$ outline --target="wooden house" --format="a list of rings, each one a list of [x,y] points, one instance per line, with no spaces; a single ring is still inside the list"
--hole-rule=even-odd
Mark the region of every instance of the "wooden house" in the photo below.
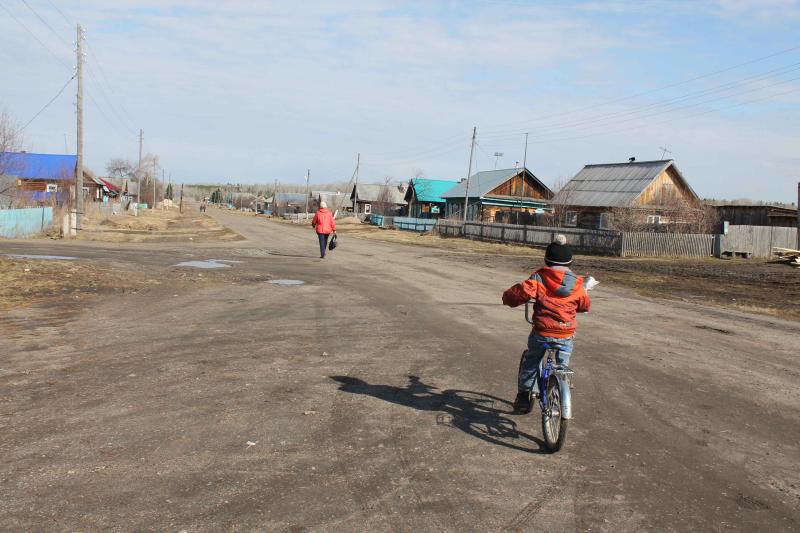
[[[22,152],[3,152],[0,156],[2,163],[0,171],[6,176],[15,178],[16,196],[27,203],[44,204],[60,204],[69,200],[70,190],[74,186],[77,161],[77,156],[56,154],[42,154]],[[93,183],[85,170],[83,178]],[[84,186],[85,195],[89,192]]]
[[[719,202],[713,201],[709,203],[717,212],[720,223],[726,222],[730,225],[768,226],[775,227],[798,227],[798,207],[792,204],[778,204],[758,202]]]
[[[681,216],[688,211],[701,210],[703,206],[701,201],[678,169],[673,160],[652,161],[587,165],[556,194],[553,203],[562,225],[598,229],[611,229],[615,227],[614,216],[618,218],[616,226],[621,225],[623,216],[627,222],[643,226],[673,225],[685,223]]]
[[[350,203],[356,215],[360,213],[368,215],[373,213],[381,215],[393,216],[402,214],[407,203],[405,199],[405,185],[379,184],[363,184],[359,183],[354,186],[350,196]]]
[[[455,181],[429,179],[425,178],[412,178],[409,183],[404,199],[408,204],[407,212],[409,217],[420,218],[430,218],[434,219],[444,215],[446,203],[446,199],[441,196],[459,183]]]
[[[477,172],[467,180],[463,180],[441,195],[446,201],[446,218],[463,218],[465,199],[468,196],[467,220],[517,224],[533,224],[536,215],[551,211],[550,201],[555,194],[526,168]]]

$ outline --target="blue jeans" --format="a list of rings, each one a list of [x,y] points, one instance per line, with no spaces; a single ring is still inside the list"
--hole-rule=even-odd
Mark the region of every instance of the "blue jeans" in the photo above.
[[[553,348],[559,350],[555,361],[560,364],[568,365],[572,350],[574,340],[574,336],[569,338],[557,338],[540,336],[532,332],[529,337],[528,342],[528,348],[526,352],[519,371],[518,380],[518,388],[520,392],[538,391],[538,382],[540,371],[540,367],[546,351],[545,344],[549,344]]]
[[[318,234],[320,249],[320,258],[324,258],[326,254],[328,244],[328,240],[331,234]]]

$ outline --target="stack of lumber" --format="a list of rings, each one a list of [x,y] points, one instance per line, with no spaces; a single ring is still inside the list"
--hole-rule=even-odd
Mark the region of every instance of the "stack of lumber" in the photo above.
[[[786,263],[796,268],[800,268],[800,250],[797,250],[785,248],[773,247],[773,254],[776,260],[780,262]]]

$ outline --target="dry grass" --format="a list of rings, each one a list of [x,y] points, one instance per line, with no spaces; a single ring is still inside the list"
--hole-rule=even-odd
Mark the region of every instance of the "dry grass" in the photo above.
[[[111,265],[90,263],[82,261],[29,259],[19,258],[0,258],[0,311],[27,305],[31,305],[43,300],[57,298],[80,298],[86,295],[95,295],[110,292],[124,292],[129,291],[142,284],[145,280],[144,274],[120,269]]]
[[[485,242],[466,239],[441,237],[435,234],[389,229],[384,229],[364,224],[345,227],[339,227],[337,221],[337,232],[362,238],[385,242],[411,244],[464,253],[475,253],[519,257],[534,257],[543,256],[543,251],[534,248],[510,244]]]
[[[628,258],[575,255],[575,271],[594,275],[605,285],[615,285],[631,289],[642,296],[706,304],[792,320],[800,319],[800,275],[792,268],[756,260],[736,261],[725,261],[713,258]],[[473,255],[476,264],[516,269],[522,272],[534,270],[542,265],[543,249],[511,244],[490,243],[456,238],[443,238],[436,235],[378,228],[374,226],[362,225],[340,229],[341,233],[365,239],[424,246],[446,251],[450,254]]]
[[[163,242],[188,241],[201,242],[242,240],[241,236],[219,224],[213,218],[201,214],[194,209],[185,209],[181,214],[177,208],[167,210],[141,210],[138,217],[129,212],[123,212],[118,215],[107,217],[96,215],[89,215],[79,238],[85,240],[115,242]]]

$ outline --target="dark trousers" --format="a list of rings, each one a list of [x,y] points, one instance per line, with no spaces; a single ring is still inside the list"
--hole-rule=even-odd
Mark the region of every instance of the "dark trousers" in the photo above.
[[[324,258],[326,254],[330,234],[318,234],[320,249],[321,258]]]

